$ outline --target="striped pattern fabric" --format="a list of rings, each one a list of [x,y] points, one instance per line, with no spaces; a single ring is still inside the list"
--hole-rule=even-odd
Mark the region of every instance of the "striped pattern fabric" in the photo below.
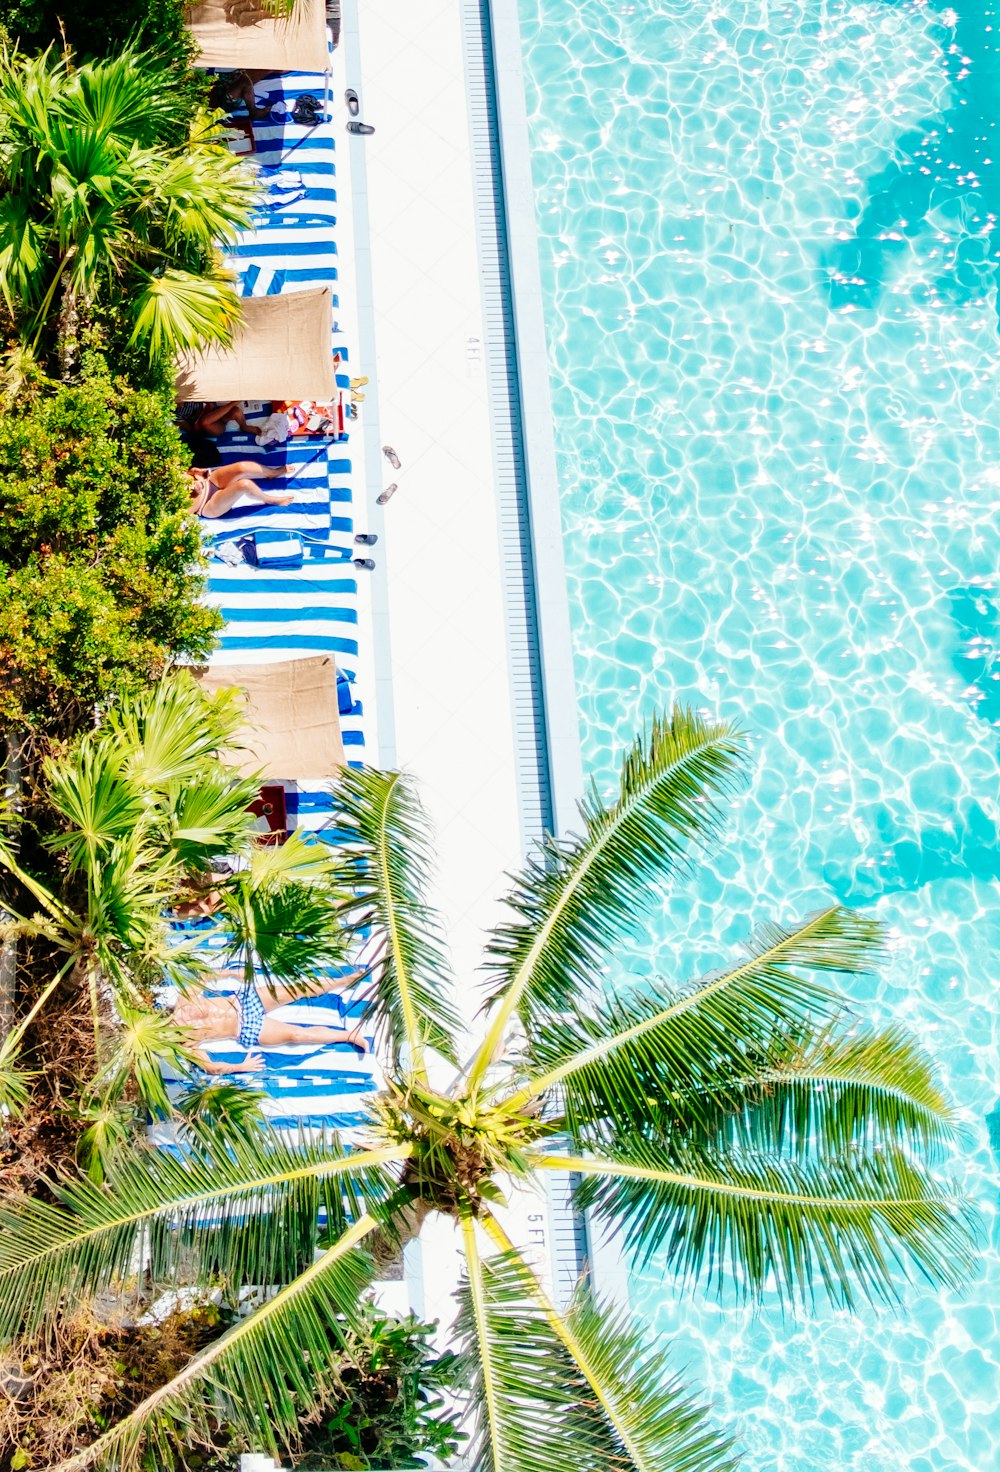
[[[350,464],[343,443],[308,435],[262,450],[250,435],[226,433],[216,441],[224,464],[246,459],[281,468],[281,475],[262,483],[267,490],[295,494],[289,507],[262,506],[245,498],[224,516],[201,521],[211,565],[206,599],[221,611],[226,623],[212,665],[276,662],[326,652],[353,681],[358,669],[358,573],[351,560],[366,550],[355,546]],[[253,123],[257,152],[249,157],[267,191],[254,225],[229,252],[245,297],[337,284],[334,142],[328,77],[289,73],[257,84],[257,98],[293,107],[296,97],[309,92],[325,103],[325,120],[310,129],[285,119]],[[264,1071],[221,1076],[264,1093],[263,1111],[272,1128],[309,1135],[333,1128],[349,1131],[365,1120],[364,1104],[376,1086],[372,1057],[362,1057],[348,1044],[255,1049],[265,1056]],[[299,534],[307,550],[303,568],[283,570],[230,564],[213,555],[222,544],[265,526]],[[364,1005],[357,990],[298,1000],[271,1013],[276,1020],[340,1027],[356,1021]],[[328,783],[297,783],[287,774],[287,807],[291,823],[335,842]],[[203,959],[215,970],[225,964],[225,940],[211,920],[174,921],[178,939],[195,940]],[[346,755],[360,766],[365,746],[363,704],[355,695],[353,711],[340,717]],[[209,1044],[204,1050],[221,1061],[238,1063],[246,1052],[235,1040]],[[152,1126],[152,1139],[165,1149],[176,1148],[174,1127],[168,1122]],[[346,364],[348,354],[335,323],[331,348]],[[239,990],[230,978],[220,978],[219,992]],[[176,1098],[183,1082],[168,1076],[168,1088]],[[262,422],[271,406],[248,418]],[[348,377],[338,373],[340,387],[348,388]]]
[[[365,552],[352,541],[356,527],[352,506],[351,463],[344,444],[318,436],[297,437],[262,451],[248,435],[226,434],[217,441],[224,464],[245,458],[283,467],[283,475],[266,483],[268,490],[293,492],[296,498],[288,508],[240,504],[224,516],[203,522],[206,539],[213,546],[264,526],[297,532],[306,540],[306,565],[298,570],[259,569],[212,560],[207,599],[222,611],[226,626],[212,664],[271,662],[327,652],[353,681],[357,674],[358,640],[357,577],[352,558]],[[252,232],[246,232],[228,256],[239,273],[243,295],[259,295],[336,284],[336,201],[332,102],[329,77],[294,72],[258,83],[257,99],[287,113],[253,125],[257,152],[249,157],[267,191]],[[299,826],[320,830],[329,819],[330,805],[318,783],[290,794],[289,810]],[[356,695],[352,712],[340,717],[347,760],[358,766],[364,758],[364,708]],[[324,121],[310,128],[294,123],[288,114],[301,95],[312,94],[324,104]],[[333,347],[346,367],[348,351],[335,326]],[[349,388],[348,375],[337,373],[339,387]]]
[[[349,1129],[365,1122],[365,1101],[376,1086],[371,1055],[360,1056],[348,1043],[312,1045],[299,1044],[268,1048],[260,1044],[253,1050],[263,1056],[266,1068],[258,1072],[222,1076],[263,1093],[262,1110],[271,1127],[286,1130],[325,1128]],[[363,998],[358,988],[336,991],[339,976],[349,969],[324,969],[332,990],[326,994],[300,999],[271,1011],[272,1018],[304,1026],[355,1027],[363,1011]],[[175,931],[187,941],[204,935],[204,943],[195,949],[216,970],[223,965],[224,939],[209,920],[174,922]],[[229,1063],[240,1063],[247,1051],[234,1040],[208,1043],[204,1049],[212,1058]],[[212,992],[234,994],[241,990],[238,981],[222,976]],[[184,1085],[180,1077],[165,1073],[169,1094],[176,1098]],[[370,1048],[374,1040],[370,1029],[365,1035]]]

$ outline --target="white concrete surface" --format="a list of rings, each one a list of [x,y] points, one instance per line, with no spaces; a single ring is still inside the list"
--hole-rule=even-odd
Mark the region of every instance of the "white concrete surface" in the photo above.
[[[368,139],[338,133],[342,239],[348,210],[359,225],[367,217],[368,240],[355,239],[355,256],[370,275],[374,362],[359,360],[351,370],[378,380],[362,408],[370,504],[382,485],[399,484],[380,521],[373,506],[370,525],[382,535],[374,596],[386,595],[396,759],[416,777],[437,837],[439,865],[433,900],[443,915],[468,1016],[479,1006],[476,982],[483,933],[496,917],[506,875],[521,859],[489,421],[481,349],[483,335],[459,16],[452,0],[429,0],[415,7],[398,0],[346,0],[341,45],[334,59],[334,104],[346,123],[343,89],[351,85],[360,96],[360,117],[377,129]],[[447,1325],[453,1317],[458,1264],[451,1232],[444,1222],[422,1242],[422,1302],[414,1307]],[[382,442],[394,446],[402,467],[393,471],[379,452]],[[349,204],[345,191],[345,157],[351,172]]]

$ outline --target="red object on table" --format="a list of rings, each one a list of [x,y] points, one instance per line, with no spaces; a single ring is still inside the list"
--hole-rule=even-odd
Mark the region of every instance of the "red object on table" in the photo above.
[[[287,810],[285,790],[281,784],[271,784],[261,787],[258,798],[249,805],[249,811],[259,819],[256,841],[263,844],[279,844],[284,842],[288,835]]]
[[[338,393],[335,399],[323,402],[311,401],[277,401],[272,406],[275,412],[283,411],[288,415],[290,436],[298,436],[315,434],[342,437],[344,433],[344,413],[342,395]],[[310,422],[317,419],[322,423],[315,428],[310,428]]]

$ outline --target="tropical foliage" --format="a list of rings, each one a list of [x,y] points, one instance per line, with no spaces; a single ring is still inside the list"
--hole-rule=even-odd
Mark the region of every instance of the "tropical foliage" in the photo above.
[[[188,120],[188,97],[174,70],[151,55],[128,49],[111,58],[74,65],[67,54],[9,55],[0,62],[0,296],[23,339],[36,347],[58,338],[64,363],[72,357],[81,326],[103,307],[121,313],[130,325],[130,341],[142,343],[153,357],[165,357],[176,350],[229,341],[239,310],[235,285],[222,266],[218,248],[249,222],[257,186],[238,160],[215,138],[208,114],[196,120],[191,135],[179,143],[164,142]]]
[[[161,1114],[172,1112],[161,1077],[161,1063],[190,1071],[192,1061],[182,1033],[150,1002],[164,980],[185,991],[208,974],[192,948],[171,935],[168,916],[172,906],[211,897],[209,926],[232,963],[248,973],[288,984],[308,983],[323,966],[342,960],[347,937],[337,921],[337,894],[332,884],[333,864],[326,850],[294,835],[282,847],[256,847],[248,804],[258,795],[259,779],[237,776],[220,761],[244,715],[235,694],[208,698],[188,675],[176,674],[142,695],[120,701],[97,731],[83,735],[67,754],[45,760],[44,781],[51,827],[41,846],[61,882],[55,887],[32,872],[18,854],[16,824],[0,840],[0,871],[5,878],[3,934],[45,949],[52,971],[40,986],[33,970],[17,1024],[0,1046],[0,1100],[15,1112],[25,1110],[32,1086],[30,1037],[52,1031],[49,1008],[83,998],[89,1011],[92,1047],[74,1060],[78,1115],[85,1128],[83,1145],[91,1173],[100,1176],[127,1135],[137,1104]],[[202,1096],[200,1114],[223,1111],[233,1125],[240,1104],[216,1093]],[[227,873],[212,870],[226,855]]]
[[[160,676],[167,662],[176,657],[204,658],[212,648],[219,615],[198,601],[205,581],[197,522],[190,515],[183,454],[163,395],[130,387],[123,379],[110,375],[99,355],[86,353],[80,383],[49,385],[34,375],[21,384],[16,399],[0,411],[0,730],[64,736],[90,721],[94,707],[136,691]]]
[[[184,74],[190,66],[194,50],[185,25],[186,0],[75,0],[71,6],[59,0],[0,0],[0,24],[22,50],[41,51],[52,45],[67,44],[80,59],[98,58],[120,50],[123,43],[130,41],[171,61],[179,73]]]
[[[504,1197],[553,1171],[574,1171],[597,1230],[624,1234],[634,1253],[656,1259],[680,1284],[793,1305],[823,1294],[837,1305],[894,1301],[908,1277],[953,1285],[968,1271],[973,1251],[967,1220],[932,1169],[953,1123],[927,1058],[897,1029],[879,1032],[853,1018],[832,983],[878,963],[880,935],[872,921],[838,908],[758,930],[740,956],[705,978],[624,989],[609,1002],[604,977],[617,946],[644,921],[664,884],[681,880],[715,836],[747,759],[739,732],[679,710],[638,739],[624,761],[619,791],[605,801],[595,791],[582,809],[582,835],[551,842],[515,881],[508,920],[488,941],[489,1013],[472,1059],[441,1088],[447,1060],[463,1048],[444,945],[425,897],[426,829],[406,779],[371,771],[347,773],[339,787],[339,828],[351,838],[337,854],[335,880],[353,896],[342,912],[348,934],[376,922],[382,946],[371,977],[372,1001],[392,1065],[366,1128],[350,1141],[284,1142],[237,1130],[224,1143],[196,1128],[188,1154],[176,1159],[141,1150],[113,1159],[105,1189],[71,1177],[52,1182],[53,1201],[9,1204],[0,1223],[0,1339],[17,1348],[44,1333],[67,1304],[111,1291],[142,1259],[152,1292],[186,1282],[269,1285],[231,1327],[160,1388],[61,1467],[127,1467],[210,1437],[220,1419],[260,1444],[294,1445],[302,1416],[337,1396],[346,1333],[357,1325],[372,1264],[434,1212],[452,1220],[467,1262],[458,1327],[479,1424],[474,1463],[483,1472],[607,1472],[719,1472],[736,1464],[732,1441],[670,1372],[668,1351],[583,1285],[566,1311],[558,1311],[505,1227]],[[81,824],[66,849],[90,864]]]

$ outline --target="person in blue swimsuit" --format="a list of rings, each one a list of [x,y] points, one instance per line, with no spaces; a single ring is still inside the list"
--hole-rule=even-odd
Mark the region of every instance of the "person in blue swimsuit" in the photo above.
[[[233,994],[216,994],[209,990],[182,996],[174,1008],[174,1021],[189,1035],[194,1053],[201,1068],[208,1073],[222,1073],[260,1071],[266,1064],[256,1048],[298,1044],[316,1047],[326,1044],[348,1043],[361,1054],[368,1050],[359,1025],[351,1029],[330,1027],[325,1025],[291,1023],[273,1018],[269,1014],[279,1007],[303,998],[343,991],[359,981],[361,973],[351,972],[332,983],[327,979],[294,988],[275,983],[273,987],[245,984]],[[204,1051],[203,1044],[215,1041],[236,1041],[247,1051],[247,1057],[235,1064],[214,1059]],[[240,978],[242,973],[220,971],[217,978]]]

